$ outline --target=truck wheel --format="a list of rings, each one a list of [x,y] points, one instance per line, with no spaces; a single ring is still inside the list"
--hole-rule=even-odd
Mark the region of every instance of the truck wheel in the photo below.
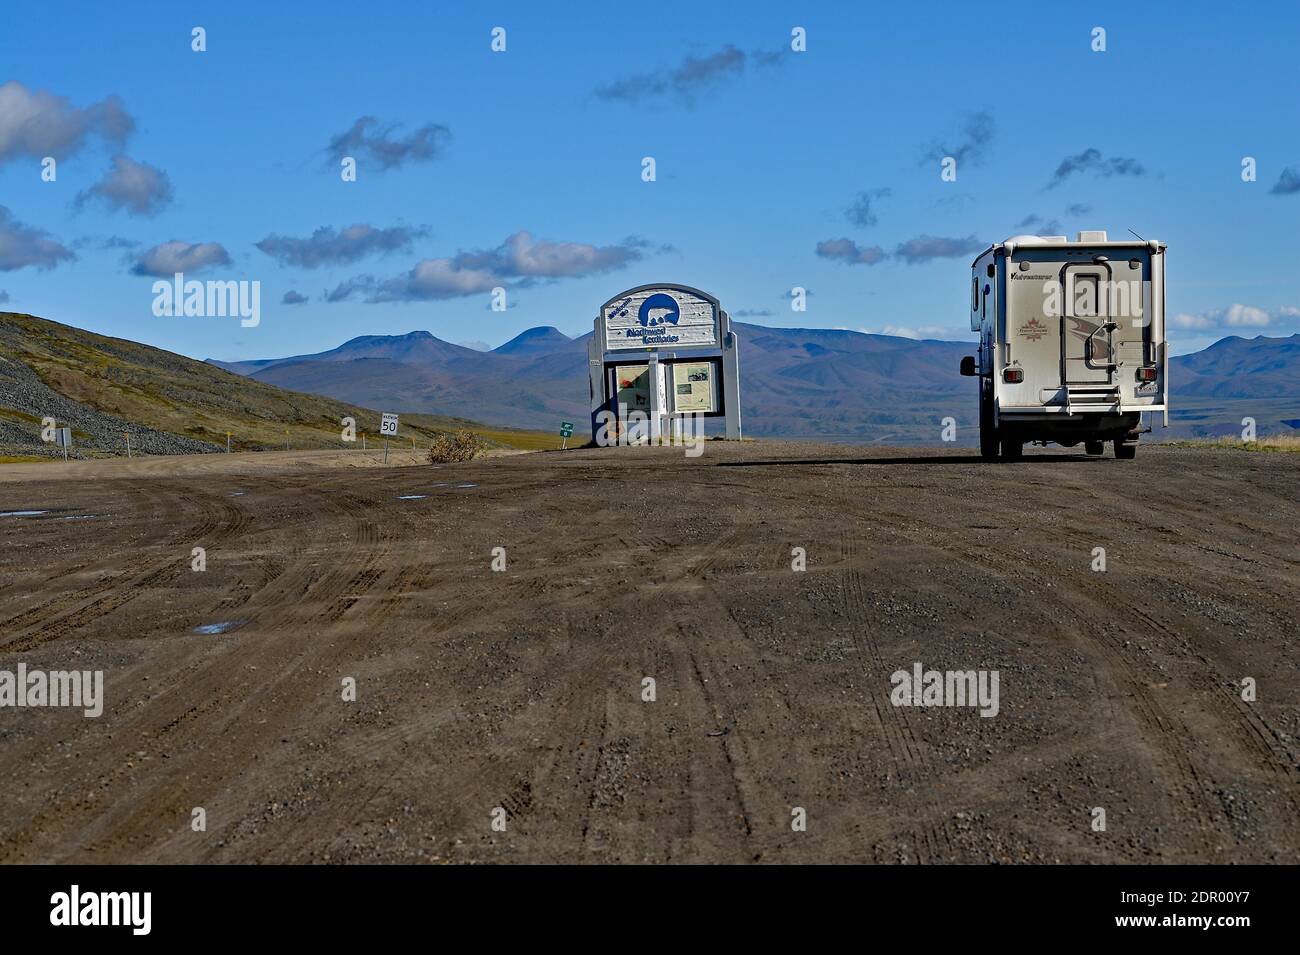
[[[1023,443],[1020,439],[1003,436],[1000,441],[1001,449],[1001,456],[1003,460],[1018,460],[1022,457],[1023,447]]]
[[[1095,441],[1085,441],[1085,450],[1088,455],[1096,456],[1104,454],[1104,442],[1099,440]]]
[[[1137,443],[1127,443],[1120,439],[1114,439],[1114,454],[1117,459],[1134,459],[1136,455]]]
[[[982,458],[989,460],[997,458],[999,450],[999,439],[993,424],[993,413],[992,402],[987,393],[988,389],[981,386],[979,407],[980,447],[980,453]]]

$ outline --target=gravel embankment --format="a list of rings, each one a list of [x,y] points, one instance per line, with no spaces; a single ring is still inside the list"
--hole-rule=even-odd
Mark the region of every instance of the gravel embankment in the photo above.
[[[209,453],[224,450],[213,444],[149,428],[96,410],[62,395],[45,385],[30,367],[13,359],[0,357],[0,454],[62,456],[63,450],[42,441],[40,419],[52,416],[60,426],[70,426],[74,432],[73,446],[70,450],[70,457],[88,457],[87,452],[125,453],[124,432],[130,432],[132,451],[144,454],[178,454]],[[33,416],[36,421],[15,420],[3,414],[7,410]]]

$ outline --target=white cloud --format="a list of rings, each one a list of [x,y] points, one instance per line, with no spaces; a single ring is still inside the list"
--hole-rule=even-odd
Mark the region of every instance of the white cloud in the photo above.
[[[176,239],[155,246],[141,254],[131,270],[136,275],[163,277],[172,277],[175,273],[196,272],[218,265],[229,265],[231,260],[225,248],[217,243],[187,243]]]
[[[820,257],[850,264],[874,265],[886,259],[886,254],[880,246],[861,247],[848,237],[819,241],[816,246],[816,254]]]
[[[1223,308],[1197,313],[1177,313],[1169,319],[1170,327],[1189,330],[1235,329],[1242,328],[1267,328],[1285,319],[1300,316],[1300,308],[1285,306],[1271,312],[1261,308],[1237,303]]]
[[[633,237],[611,246],[535,239],[529,232],[521,231],[507,237],[497,248],[458,253],[455,257],[424,259],[408,272],[378,284],[363,276],[349,284],[352,292],[369,286],[371,293],[367,300],[373,302],[435,300],[467,296],[488,291],[496,287],[518,287],[540,280],[553,280],[601,274],[619,269],[642,258],[646,243]]]
[[[1206,329],[1214,326],[1214,321],[1203,315],[1196,315],[1185,313],[1179,313],[1169,318],[1169,325],[1174,328],[1191,329]]]
[[[113,157],[113,167],[100,182],[79,193],[74,201],[79,208],[92,199],[99,199],[111,210],[127,209],[128,214],[135,216],[153,216],[172,201],[172,188],[170,179],[164,171],[146,163],[137,162],[123,155]]]
[[[886,324],[877,334],[896,336],[917,340],[924,339],[948,339],[960,332],[960,330],[936,325],[925,325],[913,327]]]
[[[1233,304],[1227,309],[1224,316],[1224,323],[1229,326],[1249,326],[1260,327],[1269,325],[1272,319],[1268,312],[1255,307],[1238,304]]]
[[[30,266],[42,269],[51,269],[62,261],[76,259],[75,254],[43,230],[26,224],[14,218],[8,208],[0,205],[0,271],[11,271]]]
[[[0,84],[0,164],[24,156],[38,159],[48,156],[62,158],[79,150],[89,136],[98,136],[112,144],[121,145],[134,128],[134,121],[126,112],[119,97],[112,96],[85,108],[74,107],[68,99],[43,90],[30,90],[16,80]]]

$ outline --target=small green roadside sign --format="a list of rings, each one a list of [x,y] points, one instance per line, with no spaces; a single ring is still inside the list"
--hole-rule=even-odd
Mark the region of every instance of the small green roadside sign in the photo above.
[[[562,443],[562,449],[567,449],[567,439],[572,436],[574,427],[573,422],[561,421],[560,434],[563,440]]]

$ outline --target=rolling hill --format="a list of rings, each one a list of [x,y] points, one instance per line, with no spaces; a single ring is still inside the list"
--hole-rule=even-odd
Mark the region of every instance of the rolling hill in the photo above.
[[[1261,337],[1246,339],[1235,336],[1225,338],[1197,353],[1172,359],[1176,386],[1180,394],[1209,398],[1261,399],[1272,398],[1292,398],[1300,396],[1300,333],[1286,338]]]
[[[148,453],[199,453],[225,450],[227,431],[234,449],[251,450],[289,446],[296,448],[347,448],[341,440],[341,418],[354,417],[358,432],[377,433],[379,413],[364,403],[288,391],[261,380],[141,344],[96,334],[29,315],[0,312],[0,445],[6,455],[48,454],[51,448],[40,440],[41,418],[50,417],[73,428],[76,451],[119,452],[125,450],[124,432],[131,432],[133,450]],[[408,443],[413,436],[424,443],[435,434],[462,427],[477,431],[493,444],[524,447],[553,446],[550,435],[502,432],[466,419],[442,415],[403,415],[398,439]]]

